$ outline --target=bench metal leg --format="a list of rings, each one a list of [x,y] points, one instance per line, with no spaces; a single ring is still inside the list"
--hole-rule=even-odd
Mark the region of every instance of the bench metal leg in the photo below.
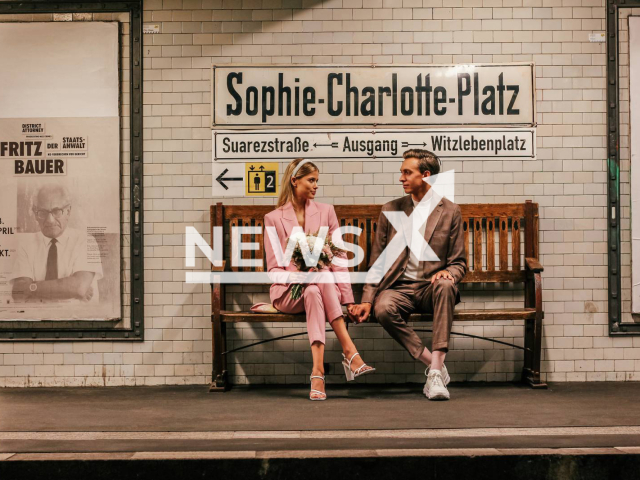
[[[547,384],[541,381],[540,377],[541,361],[542,316],[540,313],[535,319],[525,321],[525,357],[524,366],[522,374],[522,381],[533,388],[542,389],[547,389]]]
[[[209,392],[224,392],[230,389],[230,384],[228,380],[228,373],[225,369],[221,374],[217,375],[214,374],[213,382],[209,385]]]
[[[228,379],[226,356],[222,354],[226,345],[226,326],[219,318],[215,319],[215,314],[212,323],[212,353],[213,361],[212,382],[209,388],[209,392],[223,392],[229,390],[231,385]]]
[[[525,320],[525,356],[522,377],[522,381],[534,388],[547,388],[546,384],[540,380],[541,361],[542,329],[543,310],[542,309],[542,285],[541,276],[539,271],[534,271],[528,278],[525,284],[525,306],[529,308],[536,308],[536,314],[534,319]]]

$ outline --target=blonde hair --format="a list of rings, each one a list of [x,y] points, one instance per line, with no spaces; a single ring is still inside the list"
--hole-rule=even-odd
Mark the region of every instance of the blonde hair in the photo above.
[[[299,158],[292,161],[286,168],[283,174],[281,189],[276,208],[278,208],[286,204],[287,202],[292,201],[294,194],[291,182],[292,176],[297,166],[305,160],[303,158]],[[294,178],[298,179],[317,171],[319,172],[318,166],[307,160],[297,171]]]

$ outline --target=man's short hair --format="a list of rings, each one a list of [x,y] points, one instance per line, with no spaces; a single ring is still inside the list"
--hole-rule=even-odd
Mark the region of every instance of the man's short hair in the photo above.
[[[71,197],[68,189],[64,185],[55,183],[49,183],[40,187],[37,191],[34,198],[34,205],[38,205],[41,196],[58,195],[63,199],[65,203],[71,204]]]
[[[441,168],[441,161],[437,155],[430,151],[423,149],[410,149],[403,153],[403,159],[414,158],[418,159],[418,164],[420,172],[424,174],[428,170],[432,175],[435,175],[439,173]]]

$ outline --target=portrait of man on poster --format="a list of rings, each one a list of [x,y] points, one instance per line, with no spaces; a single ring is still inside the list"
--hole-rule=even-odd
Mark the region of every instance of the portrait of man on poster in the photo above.
[[[31,233],[23,233],[19,244],[11,278],[13,300],[17,302],[46,302],[73,301],[89,303],[99,303],[97,281],[103,277],[101,261],[92,261],[90,252],[99,253],[98,246],[94,239],[85,232],[68,226],[73,211],[71,197],[67,188],[60,184],[51,183],[41,187],[35,196],[31,212],[37,221],[40,231]]]

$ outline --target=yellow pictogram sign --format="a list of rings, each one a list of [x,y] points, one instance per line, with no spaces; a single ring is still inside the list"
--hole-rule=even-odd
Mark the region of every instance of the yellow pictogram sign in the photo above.
[[[266,163],[254,162],[245,164],[246,172],[245,183],[247,196],[276,196],[279,194],[278,175],[278,163]]]

